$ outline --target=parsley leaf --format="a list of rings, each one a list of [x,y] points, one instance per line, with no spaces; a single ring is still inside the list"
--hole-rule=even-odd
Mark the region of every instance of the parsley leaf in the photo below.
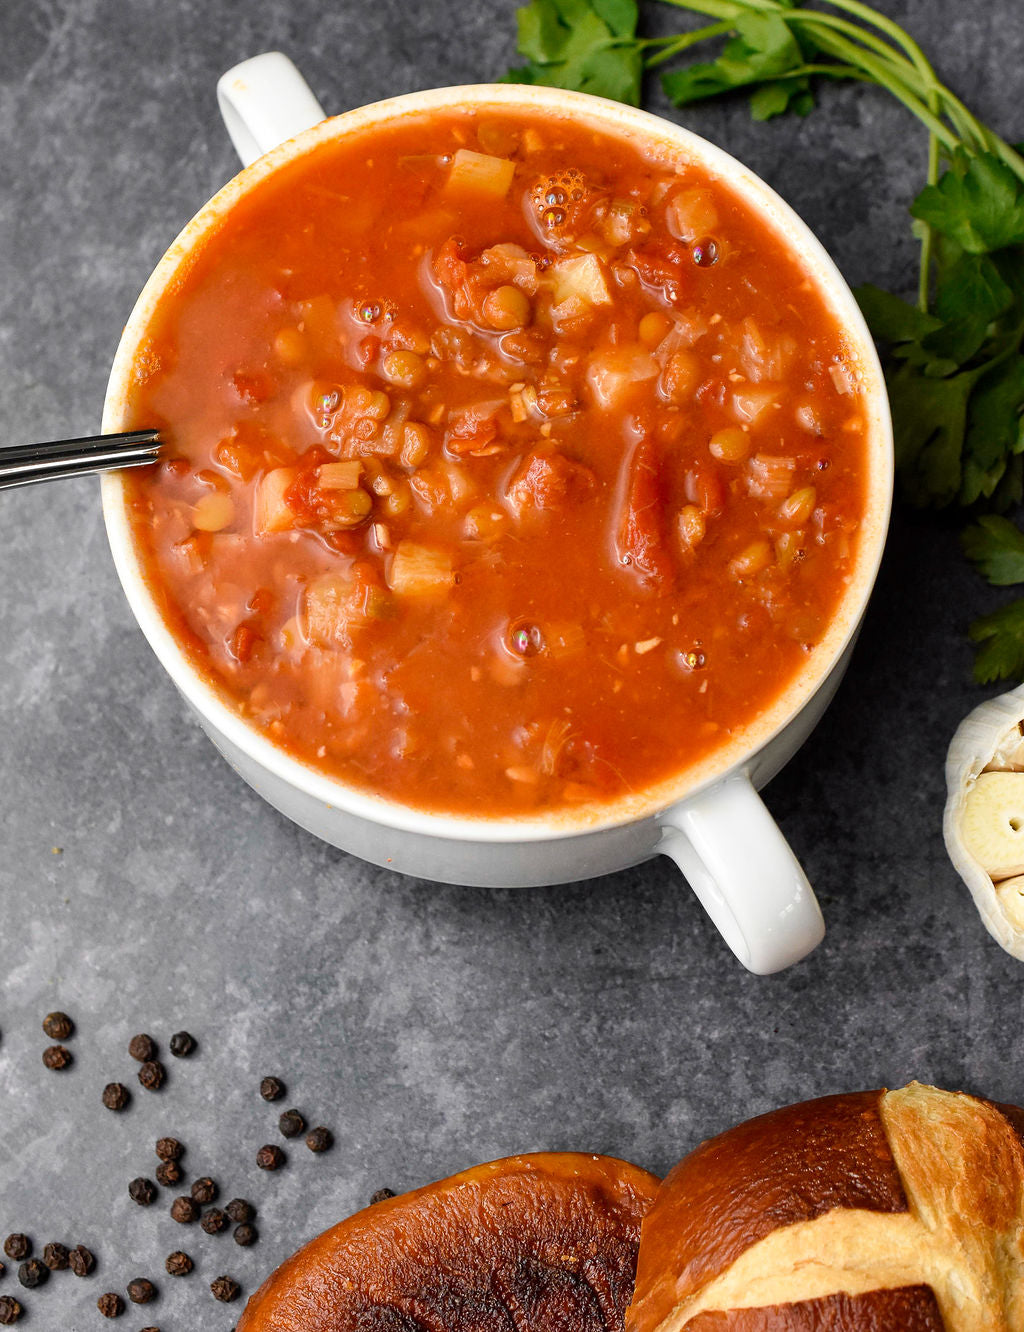
[[[754,119],[763,120],[792,108],[805,114],[813,106],[807,77],[790,75],[805,64],[804,53],[790,26],[778,15],[747,11],[740,14],[735,23],[736,36],[727,42],[716,61],[695,63],[664,75],[662,81],[664,92],[676,106],[682,106],[726,92],[755,86],[751,102]]]
[[[980,498],[994,497],[1011,461],[1024,452],[1024,418],[1021,413],[1024,402],[1024,358],[1018,355],[1011,357],[989,370],[980,380],[970,400],[968,424],[965,440],[964,472],[961,499],[964,504],[971,504]],[[1004,501],[1018,500],[1020,495],[1002,495]],[[1019,491],[1019,468],[1016,488]]]
[[[964,551],[968,558],[994,586],[1007,586],[1024,581],[1024,532],[1006,518],[996,515],[985,515],[963,532],[961,540]]]
[[[643,66],[641,53],[636,37],[638,14],[636,0],[536,0],[518,11],[519,52],[531,62],[526,66],[509,70],[502,81],[541,84],[582,91],[639,106]]]
[[[930,378],[913,365],[905,364],[889,377],[889,390],[894,426],[896,464],[907,499],[919,506],[950,504],[958,497],[962,483],[962,448],[967,416],[967,405],[976,377],[975,372],[964,372],[944,378]]]
[[[1017,599],[993,612],[974,621],[969,628],[969,638],[979,646],[974,665],[974,678],[980,685],[998,680],[1024,677],[1024,599]]]
[[[1000,160],[986,152],[969,158],[960,150],[954,156],[950,169],[937,184],[925,186],[911,207],[911,214],[951,239],[969,254],[982,254],[1008,246],[1024,244],[1024,183]]]

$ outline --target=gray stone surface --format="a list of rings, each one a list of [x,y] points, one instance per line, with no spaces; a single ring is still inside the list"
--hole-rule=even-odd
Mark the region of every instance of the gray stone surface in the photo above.
[[[621,1154],[662,1172],[701,1137],[782,1102],[916,1077],[1016,1101],[1023,1099],[1021,971],[986,935],[942,848],[943,756],[954,725],[984,694],[971,683],[966,623],[1000,601],[960,561],[954,522],[900,510],[855,663],[823,725],[768,792],[768,801],[820,892],[830,931],[808,962],[772,979],[754,979],[734,963],[668,862],[570,887],[524,891],[457,889],[395,877],[326,847],[287,823],[239,782],[193,723],[132,622],[108,556],[94,480],[0,494],[0,1228],[95,1245],[101,1268],[86,1282],[63,1272],[26,1300],[33,1329],[95,1327],[95,1297],[143,1273],[159,1279],[162,1300],[121,1325],[228,1329],[239,1309],[215,1306],[204,1286],[224,1271],[249,1289],[300,1241],[363,1203],[380,1184],[403,1190],[478,1161],[524,1149],[569,1147]],[[137,290],[177,229],[236,168],[212,92],[218,74],[240,59],[275,46],[291,54],[331,112],[403,90],[494,76],[513,58],[513,5],[287,0],[248,5],[221,0],[43,0],[0,6],[0,418],[8,442],[84,433],[97,426],[108,364]],[[685,121],[752,164],[808,218],[850,280],[911,288],[915,253],[904,210],[923,173],[924,140],[914,124],[881,93],[829,88],[814,116],[753,127],[740,103],[691,110]],[[884,7],[920,35],[954,88],[1010,138],[1024,135],[1019,98],[1024,36],[1017,0],[890,0]],[[127,1199],[127,1180],[155,1168],[152,1140],[169,1131],[187,1142],[190,1176],[206,1171],[259,1205],[262,1241],[251,1250],[174,1225],[162,1204],[144,1212]],[[127,1038],[145,1029],[162,1041],[186,1026],[202,1043],[192,1061],[170,1061],[168,1085],[115,1117],[98,1103],[107,1080],[135,1081]],[[255,1091],[268,1071],[286,1079],[289,1104],[334,1129],[335,1150],[316,1159],[299,1143],[277,1177],[254,1168],[257,1147],[276,1138],[276,1112]],[[75,1067],[59,1075],[43,1070],[41,1016],[56,1006],[76,1016]],[[178,1246],[197,1257],[197,1275],[176,1283],[162,1275],[162,1257]],[[0,1293],[17,1290],[10,1263]]]

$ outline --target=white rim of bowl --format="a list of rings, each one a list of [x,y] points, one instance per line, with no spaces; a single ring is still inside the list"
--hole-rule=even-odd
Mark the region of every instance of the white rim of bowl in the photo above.
[[[856,301],[836,265],[799,215],[754,173],[723,150],[686,129],[647,112],[590,95],[531,85],[479,84],[432,89],[386,99],[331,117],[269,152],[231,179],[186,225],[151,274],[126,325],[112,365],[104,405],[102,430],[120,431],[130,397],[132,363],[158,301],[204,235],[239,199],[281,168],[342,134],[357,134],[401,118],[446,109],[542,110],[560,117],[590,121],[598,129],[696,163],[716,177],[767,222],[799,260],[842,329],[857,370],[867,424],[865,449],[868,473],[854,569],[836,612],[807,669],[798,673],[767,708],[719,749],[676,776],[604,805],[502,817],[452,815],[419,810],[332,778],[275,745],[224,701],[226,695],[200,675],[168,627],[150,591],[129,523],[123,477],[108,472],[102,479],[103,512],[115,565],[132,611],[151,647],[181,693],[224,738],[263,768],[324,805],[397,831],[489,843],[544,841],[617,828],[666,811],[746,765],[786,727],[829,676],[856,633],[875,582],[885,543],[893,492],[892,430],[883,375],[874,344]]]

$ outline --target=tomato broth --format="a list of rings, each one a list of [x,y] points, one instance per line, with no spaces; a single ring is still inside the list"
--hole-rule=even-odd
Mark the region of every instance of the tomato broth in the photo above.
[[[198,669],[249,723],[302,761],[356,787],[424,810],[491,817],[609,803],[684,773],[750,725],[810,663],[852,575],[865,505],[867,410],[843,330],[797,253],[724,183],[681,154],[554,116],[467,109],[417,115],[317,146],[240,197],[161,300],[136,359],[129,424],[159,428],[169,443],[162,464],[126,480],[132,528],[165,620]]]

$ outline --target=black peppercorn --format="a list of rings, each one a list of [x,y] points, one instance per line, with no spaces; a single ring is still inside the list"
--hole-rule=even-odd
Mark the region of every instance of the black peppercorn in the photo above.
[[[309,1150],[315,1153],[321,1153],[330,1149],[333,1145],[333,1136],[329,1129],[323,1126],[317,1126],[307,1135],[305,1141]]]
[[[133,1201],[142,1206],[149,1206],[154,1202],[157,1196],[157,1189],[152,1181],[144,1177],[138,1177],[129,1182],[128,1192]]]
[[[227,1276],[222,1276],[212,1281],[210,1289],[215,1299],[222,1302],[231,1302],[238,1298],[240,1291],[240,1286],[236,1281]]]
[[[53,1045],[44,1050],[42,1058],[44,1064],[48,1069],[60,1071],[67,1068],[73,1063],[73,1056],[67,1048],[61,1045]]]
[[[0,1325],[11,1325],[18,1321],[23,1311],[20,1302],[9,1296],[1,1296],[0,1301]]]
[[[3,1250],[7,1257],[15,1261],[20,1261],[28,1257],[32,1250],[32,1241],[25,1235],[21,1233],[12,1233],[4,1240]]]
[[[90,1250],[83,1245],[79,1244],[70,1250],[68,1257],[70,1270],[78,1277],[85,1277],[91,1273],[95,1265],[95,1259]]]
[[[190,1190],[192,1198],[198,1203],[206,1205],[214,1201],[218,1194],[219,1190],[217,1185],[211,1177],[200,1177],[194,1181]]]
[[[47,1014],[42,1023],[42,1028],[45,1034],[52,1040],[62,1042],[68,1039],[73,1035],[75,1028],[73,1020],[66,1014],[58,1011]]]
[[[283,1136],[290,1139],[298,1136],[305,1130],[306,1122],[298,1110],[293,1108],[286,1111],[279,1117],[279,1129]]]
[[[183,1224],[193,1223],[198,1219],[200,1211],[199,1205],[189,1196],[180,1196],[173,1201],[170,1210],[171,1217],[176,1221]]]
[[[243,1247],[248,1247],[254,1244],[258,1239],[258,1231],[253,1225],[246,1223],[237,1225],[233,1233],[233,1238],[235,1243]]]
[[[256,1162],[259,1168],[268,1171],[274,1171],[280,1168],[286,1161],[286,1156],[282,1149],[275,1145],[264,1145],[257,1153]]]
[[[130,1104],[131,1095],[127,1088],[119,1083],[110,1083],[105,1086],[102,1095],[103,1106],[113,1111],[122,1111]]]
[[[27,1289],[33,1289],[45,1283],[49,1278],[50,1270],[40,1259],[31,1258],[21,1264],[18,1270],[18,1281]]]
[[[218,1208],[211,1207],[203,1215],[200,1222],[202,1230],[209,1234],[216,1234],[221,1232],[229,1225],[229,1220],[225,1212]]]
[[[230,1219],[237,1223],[248,1223],[255,1217],[255,1208],[246,1200],[239,1198],[234,1198],[226,1205],[225,1210]]]
[[[184,1146],[176,1139],[172,1137],[163,1137],[157,1140],[155,1148],[156,1154],[162,1161],[178,1161],[184,1153]]]
[[[44,1245],[43,1262],[52,1271],[66,1270],[69,1265],[69,1252],[66,1246],[58,1242],[52,1242]]]
[[[268,1101],[275,1101],[281,1099],[285,1094],[286,1088],[283,1082],[279,1079],[275,1077],[266,1077],[261,1080],[260,1087],[260,1094],[262,1098]]]
[[[128,1050],[129,1056],[140,1063],[144,1063],[155,1059],[157,1052],[157,1045],[148,1034],[142,1033],[132,1037],[129,1043]]]
[[[168,1274],[176,1277],[188,1275],[193,1269],[193,1261],[189,1255],[182,1251],[173,1251],[165,1261],[165,1268]]]
[[[370,1199],[370,1205],[379,1203],[396,1196],[395,1192],[389,1188],[383,1187],[374,1192]]]
[[[157,1182],[164,1187],[172,1187],[180,1183],[183,1177],[183,1171],[178,1161],[163,1161],[157,1168],[155,1173]]]
[[[125,1307],[123,1299],[115,1292],[107,1292],[98,1298],[97,1307],[102,1315],[107,1318],[115,1318],[123,1314]]]
[[[164,1081],[165,1073],[163,1065],[158,1060],[149,1060],[142,1064],[138,1073],[139,1082],[146,1089],[152,1091],[158,1090]]]
[[[6,1267],[4,1263],[0,1261],[0,1279],[4,1276],[6,1271]]]
[[[180,1031],[170,1037],[169,1046],[172,1055],[179,1058],[187,1057],[193,1053],[196,1047],[196,1042],[194,1037],[186,1031]]]
[[[145,1278],[135,1278],[128,1283],[126,1288],[129,1299],[135,1304],[147,1304],[157,1297],[157,1289],[153,1282]]]

